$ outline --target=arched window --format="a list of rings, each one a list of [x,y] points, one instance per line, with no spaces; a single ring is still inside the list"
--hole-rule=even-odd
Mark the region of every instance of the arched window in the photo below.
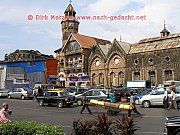
[[[110,85],[111,87],[114,86],[115,82],[115,74],[116,73],[112,72],[110,74]]]
[[[134,80],[140,80],[140,72],[134,72]]]
[[[94,72],[92,75],[92,86],[96,86],[96,74]]]
[[[103,85],[104,83],[104,75],[105,74],[101,73],[99,75],[99,85]]]
[[[164,73],[165,81],[169,80],[173,80],[173,71],[171,70],[164,70]]]
[[[61,59],[60,64],[60,65],[63,69],[64,65],[64,59]]]
[[[156,75],[155,71],[150,70],[148,73],[149,75],[149,79],[151,83],[151,85],[155,85],[156,83]]]
[[[125,76],[123,72],[121,70],[118,74],[118,86],[122,86],[124,82],[124,78]]]

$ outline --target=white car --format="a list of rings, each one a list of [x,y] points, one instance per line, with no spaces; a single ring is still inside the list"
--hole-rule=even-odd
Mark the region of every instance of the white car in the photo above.
[[[163,105],[164,91],[162,90],[155,90],[153,91],[149,94],[143,96],[139,99],[139,103],[144,107],[147,108],[151,106],[151,105],[155,106],[153,105]],[[177,104],[180,104],[180,89],[176,89],[176,97],[177,105],[180,106]],[[170,92],[168,92],[168,93],[170,97]]]

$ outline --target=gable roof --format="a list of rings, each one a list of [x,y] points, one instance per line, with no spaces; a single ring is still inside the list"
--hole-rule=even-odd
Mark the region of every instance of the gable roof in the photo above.
[[[107,40],[97,38],[84,35],[79,34],[75,34],[73,33],[72,35],[79,43],[83,48],[90,48],[99,44],[102,45],[111,44],[111,42]]]
[[[125,42],[117,41],[119,45],[120,46],[121,46],[125,53],[128,54],[128,53],[130,49],[130,44]]]
[[[171,34],[167,36],[163,37],[158,37],[143,39],[141,40],[137,43],[131,45],[130,54],[137,53],[152,51],[162,50],[165,49],[176,48],[180,47],[180,33],[176,34]]]
[[[107,56],[109,51],[112,46],[111,44],[108,44],[104,45],[98,45],[101,50],[105,56]]]

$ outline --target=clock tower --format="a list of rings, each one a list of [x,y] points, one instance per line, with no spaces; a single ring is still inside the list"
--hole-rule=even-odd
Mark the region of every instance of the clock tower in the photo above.
[[[65,15],[65,16],[64,20],[61,21],[62,31],[62,46],[63,44],[63,47],[66,42],[68,38],[71,33],[78,33],[78,29],[79,23],[75,16],[76,13],[72,5],[71,6],[71,2],[66,9],[64,13]]]

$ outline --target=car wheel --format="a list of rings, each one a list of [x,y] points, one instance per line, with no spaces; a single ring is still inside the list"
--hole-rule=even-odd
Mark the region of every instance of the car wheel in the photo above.
[[[42,100],[40,100],[39,104],[40,106],[44,106],[44,101]]]
[[[11,99],[11,95],[8,95],[8,98]]]
[[[24,100],[25,98],[24,94],[23,96],[22,94],[21,99]]]
[[[59,101],[58,103],[58,107],[61,108],[63,107],[63,101]]]
[[[80,106],[82,105],[82,100],[77,100],[77,105]]]
[[[143,107],[146,108],[150,107],[151,106],[150,101],[143,101]]]

